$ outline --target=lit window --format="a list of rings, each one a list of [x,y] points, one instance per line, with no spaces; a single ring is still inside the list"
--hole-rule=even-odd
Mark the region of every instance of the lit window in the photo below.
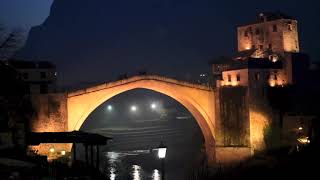
[[[277,62],[279,58],[277,55],[272,55],[271,54],[270,59],[272,62]]]

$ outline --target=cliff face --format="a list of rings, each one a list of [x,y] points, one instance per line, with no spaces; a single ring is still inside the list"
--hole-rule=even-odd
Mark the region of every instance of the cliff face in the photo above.
[[[200,70],[199,64],[202,64],[201,69],[206,68],[207,54],[202,54],[199,52],[209,48],[208,44],[212,43],[212,39],[202,37],[203,39],[198,38],[199,34],[195,33],[200,29],[205,29],[208,24],[202,17],[198,16],[190,17],[193,8],[186,2],[175,1],[147,0],[134,1],[128,0],[119,0],[115,1],[103,0],[55,0],[51,8],[50,15],[42,25],[32,28],[24,48],[19,52],[17,56],[29,59],[37,59],[50,60],[57,64],[58,70],[60,74],[60,81],[65,84],[76,83],[81,83],[89,81],[100,81],[114,79],[121,73],[134,72],[145,69],[153,73],[165,74],[171,76],[189,76],[194,73],[198,74]],[[177,69],[183,71],[182,73],[177,73]],[[196,26],[194,22],[199,22]]]

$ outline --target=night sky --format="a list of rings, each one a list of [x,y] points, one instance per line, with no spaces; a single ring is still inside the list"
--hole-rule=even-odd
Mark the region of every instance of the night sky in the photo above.
[[[313,60],[320,60],[319,43],[320,37],[315,35],[320,27],[320,21],[316,20],[318,7],[320,3],[316,1],[284,0],[252,1],[245,0],[241,1],[183,0],[145,0],[137,1],[123,0],[117,1],[95,0],[91,1],[85,0],[71,0],[65,1],[57,0],[50,16],[42,26],[34,29],[29,38],[24,49],[18,53],[18,57],[25,59],[42,60],[49,60],[57,64],[61,84],[77,86],[98,82],[113,80],[121,73],[134,73],[141,70],[146,70],[152,73],[163,74],[181,79],[194,79],[199,73],[211,71],[207,63],[210,59],[224,55],[230,56],[236,51],[236,26],[253,21],[257,12],[268,11],[281,11],[299,19],[300,38],[302,51],[310,53]],[[44,22],[49,13],[51,0],[1,0],[0,5],[0,22],[10,27],[22,27],[26,29]],[[90,73],[83,75],[83,71],[90,71]]]
[[[5,25],[10,28],[14,28],[19,27],[26,29],[27,31],[33,26],[41,24],[49,14],[51,4],[52,4],[53,0],[27,0],[29,1],[21,0],[1,0],[0,5],[0,23]]]

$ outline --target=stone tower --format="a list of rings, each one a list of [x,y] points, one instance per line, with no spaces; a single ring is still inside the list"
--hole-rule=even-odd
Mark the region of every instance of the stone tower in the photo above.
[[[249,24],[240,26],[237,28],[238,44],[238,51],[240,52],[250,50],[254,50],[269,51],[277,53],[285,53],[283,52],[295,53],[299,52],[298,27],[297,20],[281,13],[260,13],[256,22]]]

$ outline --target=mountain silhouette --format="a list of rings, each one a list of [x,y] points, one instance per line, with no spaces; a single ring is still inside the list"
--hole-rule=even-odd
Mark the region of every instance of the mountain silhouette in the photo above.
[[[42,25],[34,27],[30,30],[29,36],[24,47],[17,53],[17,57],[35,60],[48,60],[56,63],[59,74],[59,80],[63,85],[78,84],[89,82],[97,82],[114,80],[120,74],[126,73],[133,74],[142,70],[150,73],[161,74],[182,79],[191,79],[200,73],[209,69],[207,62],[209,57],[208,53],[202,53],[203,49],[211,49],[212,40],[199,34],[200,29],[205,28],[209,23],[201,17],[192,16],[196,13],[187,1],[139,0],[141,1],[121,0],[114,1],[102,0],[55,0],[51,8],[50,15]]]

